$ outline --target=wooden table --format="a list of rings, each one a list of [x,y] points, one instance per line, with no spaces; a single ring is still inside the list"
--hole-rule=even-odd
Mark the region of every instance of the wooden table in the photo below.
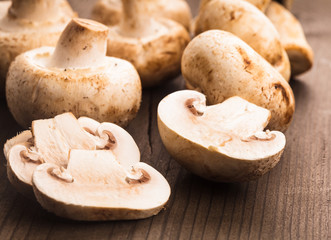
[[[330,143],[331,127],[331,46],[331,13],[331,0],[296,0],[292,10],[301,21],[309,41],[315,52],[315,65],[311,71],[291,81],[297,104],[294,120],[290,128],[286,133],[287,146],[279,164],[270,172],[256,181],[226,184],[209,182],[189,173],[170,157],[163,146],[158,133],[156,122],[156,109],[159,101],[167,94],[183,88],[183,79],[179,77],[170,83],[155,89],[144,90],[142,106],[138,116],[127,129],[133,136],[140,148],[142,160],[152,165],[166,177],[172,188],[171,198],[164,211],[152,218],[136,221],[90,222],[76,222],[59,218],[41,208],[39,204],[18,194],[8,181],[5,168],[6,162],[1,154],[0,177],[0,239],[154,239],[302,239],[331,239],[331,147]],[[0,137],[1,145],[22,129],[15,123],[8,110],[5,101],[0,101]],[[193,0],[189,1],[195,14],[199,1]],[[85,1],[77,1],[79,6],[82,7]]]

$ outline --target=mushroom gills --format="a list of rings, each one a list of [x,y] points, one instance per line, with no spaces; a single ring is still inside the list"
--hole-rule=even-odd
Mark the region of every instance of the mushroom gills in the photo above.
[[[115,156],[111,151],[103,150],[92,151],[88,150],[76,150],[74,149],[70,151],[69,163],[66,174],[72,177],[73,181],[66,181],[49,173],[59,166],[52,164],[44,164],[39,166],[36,170],[33,176],[34,189],[38,200],[44,208],[60,216],[81,220],[104,220],[145,218],[157,214],[168,200],[170,193],[170,188],[163,176],[154,169],[146,164],[142,163],[137,163],[133,166],[132,171],[128,171],[117,162]]]

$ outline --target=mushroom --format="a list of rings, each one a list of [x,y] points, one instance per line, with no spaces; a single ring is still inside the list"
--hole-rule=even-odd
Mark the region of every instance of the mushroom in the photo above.
[[[170,188],[168,183],[164,177],[153,168],[146,164],[141,162],[134,164],[129,171],[122,167],[116,160],[112,152],[103,150],[95,151],[71,149],[70,154],[68,168],[63,170],[56,165],[47,163],[37,167],[33,175],[33,186],[34,192],[39,203],[47,210],[54,213],[59,216],[77,220],[86,220],[90,221],[111,220],[135,219],[146,218],[155,215],[161,210],[168,200],[170,195]]]
[[[76,116],[86,116],[101,121],[109,121],[124,126],[135,117],[139,108],[141,99],[141,83],[137,72],[130,62],[116,58],[106,57],[106,45],[108,28],[103,25],[91,20],[74,18],[68,25],[62,34],[55,49],[51,47],[43,47],[29,51],[18,56],[12,64],[9,70],[6,85],[6,95],[9,108],[15,119],[22,127],[28,127],[32,120],[50,118],[64,112],[72,112]]]
[[[144,12],[144,14],[149,15],[156,17],[161,17],[170,19],[182,24],[188,31],[189,29],[192,16],[190,8],[186,1],[182,0],[145,0],[141,7],[142,8],[141,12]],[[122,8],[122,2],[119,0],[99,0],[95,5],[92,11],[92,18],[106,25],[111,26],[119,24],[123,13]]]
[[[269,4],[270,4],[271,0],[247,0],[245,1],[249,2],[255,6],[260,10],[263,12],[265,11]],[[200,10],[208,3],[212,1],[213,0],[201,0],[200,3]]]
[[[61,33],[70,19],[76,15],[72,10],[66,0],[14,0],[10,1],[1,1],[0,4],[0,66],[0,92],[4,97],[5,87],[5,81],[9,66],[16,56],[28,50],[46,45],[49,46],[55,46],[58,39]]]
[[[37,120],[33,121],[31,131],[27,130],[12,139],[7,141],[4,147],[4,152],[7,159],[7,172],[11,183],[22,193],[26,195],[31,196],[32,175],[36,167],[43,163],[51,163],[56,165],[60,168],[67,168],[70,149],[97,150],[107,150],[111,152],[122,167],[129,171],[133,165],[140,161],[140,152],[133,138],[123,128],[111,123],[100,123],[92,119],[86,117],[82,117],[77,120],[72,113],[63,113],[51,119]]]
[[[211,30],[201,34],[193,39],[188,45],[184,52],[182,59],[182,73],[186,81],[187,88],[200,91],[206,95],[209,104],[221,103],[228,98],[234,96],[242,97],[246,100],[271,111],[271,119],[269,124],[269,128],[274,130],[285,131],[291,122],[295,107],[295,99],[291,88],[281,75],[263,58],[243,41],[231,33],[219,30]]]
[[[243,40],[264,58],[281,73],[285,80],[289,81],[291,73],[289,59],[281,43],[280,37],[276,29],[268,18],[258,9],[250,3],[242,0],[212,0],[201,9],[195,23],[195,36],[205,31],[213,29],[217,29],[231,32]]]
[[[278,31],[280,35],[281,42],[286,51],[290,61],[291,69],[292,77],[303,73],[307,71],[312,67],[313,63],[313,51],[306,39],[304,32],[300,23],[292,13],[284,7],[278,3],[273,1],[269,6],[266,12],[266,16],[270,19]]]
[[[210,106],[206,106],[206,100],[204,95],[198,92],[190,90],[183,90],[172,93],[159,102],[158,111],[158,126],[161,138],[166,148],[172,157],[188,170],[200,176],[213,181],[230,182],[246,181],[255,179],[266,173],[276,165],[279,160],[284,149],[286,140],[283,133],[276,131],[263,130],[267,125],[271,115],[269,110],[257,106],[237,96],[229,98],[222,103]]]
[[[188,32],[179,24],[168,19],[157,19],[150,17],[146,17],[142,11],[142,6],[146,0],[123,0],[123,13],[121,23],[118,25],[110,28],[108,39],[108,44],[107,55],[122,58],[128,60],[136,67],[141,79],[143,87],[149,87],[154,86],[176,75],[180,72],[180,62],[183,51],[190,39]]]

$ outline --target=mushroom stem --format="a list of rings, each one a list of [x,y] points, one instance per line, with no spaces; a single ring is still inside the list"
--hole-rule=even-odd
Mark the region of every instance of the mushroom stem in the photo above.
[[[8,17],[16,19],[16,18],[32,20],[33,21],[39,21],[50,20],[58,17],[59,15],[60,5],[61,1],[59,0],[12,0],[12,4],[10,8],[8,10]]]
[[[85,68],[86,66],[95,67],[102,65],[106,56],[107,39],[108,31],[107,27],[97,22],[91,20],[85,19],[74,18],[67,26],[63,32],[59,40],[49,63],[50,67],[65,68]]]
[[[147,12],[142,8],[147,5],[145,3],[152,0],[124,0],[122,1],[123,7],[123,13],[122,18],[120,24],[120,29],[121,35],[129,37],[142,37],[151,34],[152,32],[151,22],[151,18],[147,17],[144,16],[143,12]]]

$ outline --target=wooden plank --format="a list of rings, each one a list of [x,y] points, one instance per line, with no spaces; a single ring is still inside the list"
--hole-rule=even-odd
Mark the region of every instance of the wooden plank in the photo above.
[[[327,26],[331,20],[331,0],[295,1],[292,9],[297,17],[301,20],[309,41],[315,51],[315,67],[309,72],[290,81],[297,102],[295,117],[290,128],[286,133],[287,141],[286,149],[280,163],[270,172],[256,181],[245,183],[233,183],[229,184],[209,182],[191,174],[170,157],[163,146],[158,133],[156,119],[157,103],[170,92],[185,88],[181,77],[160,87],[144,90],[141,110],[136,118],[127,128],[137,142],[142,156],[142,160],[152,165],[166,177],[172,187],[172,194],[166,209],[156,216],[148,219],[135,221],[89,222],[77,222],[59,218],[43,210],[39,204],[16,193],[7,180],[4,155],[1,155],[0,176],[0,239],[155,239],[331,239],[331,189],[330,137],[331,133],[331,94],[329,94],[331,65],[331,28]],[[0,103],[0,145],[21,130],[11,116],[3,99]],[[76,1],[76,7],[80,7],[79,11],[85,11],[84,16],[88,15],[88,9],[81,1]],[[194,13],[197,12],[199,0],[189,1]]]

